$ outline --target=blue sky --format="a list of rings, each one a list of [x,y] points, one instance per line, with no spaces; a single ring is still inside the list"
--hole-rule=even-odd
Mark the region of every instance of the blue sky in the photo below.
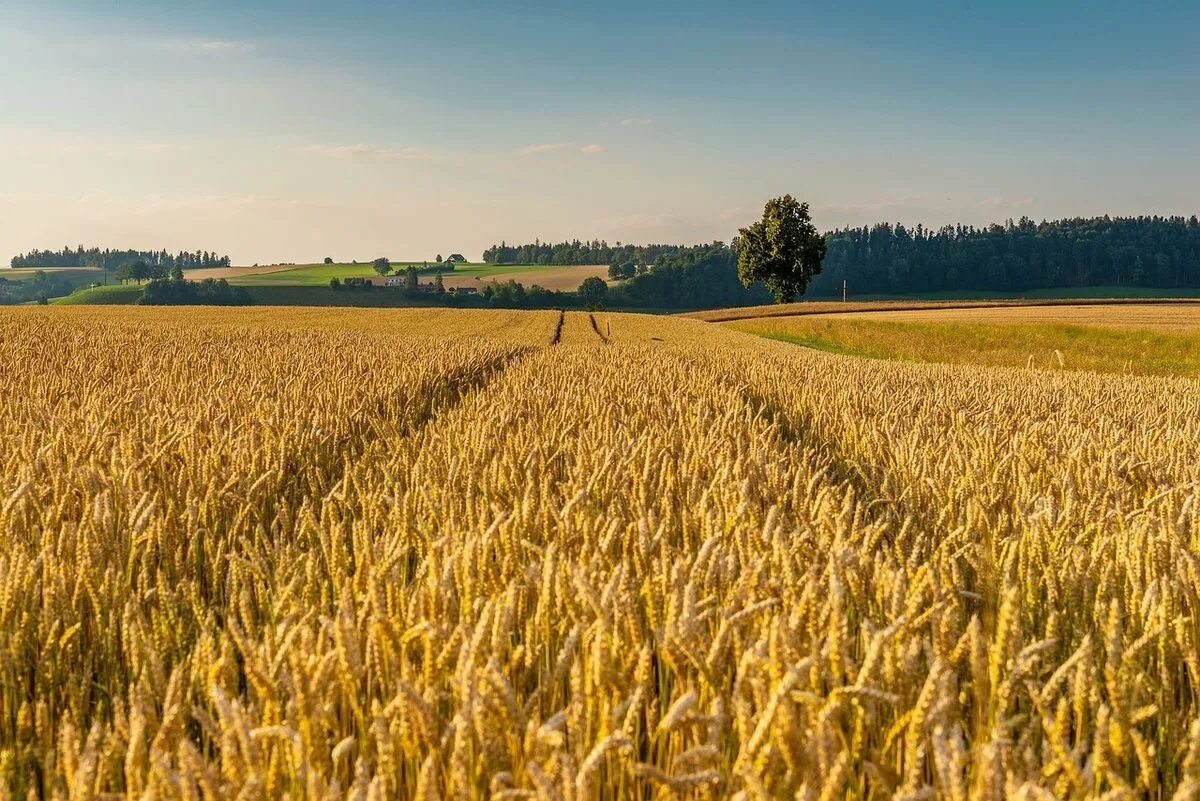
[[[882,220],[932,224],[1083,215],[1200,212],[1200,7],[1197,3],[861,2],[459,3],[108,0],[7,0],[0,12],[0,98],[0,258],[31,248],[79,244],[221,250],[241,263],[375,257],[424,258],[459,250],[474,258],[491,242],[596,237],[641,242],[727,240],[773,196],[788,191],[810,201],[823,229]]]

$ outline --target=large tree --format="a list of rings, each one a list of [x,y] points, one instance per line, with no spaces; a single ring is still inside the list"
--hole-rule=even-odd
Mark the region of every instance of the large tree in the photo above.
[[[762,219],[741,231],[735,246],[738,257],[738,277],[747,288],[760,282],[766,286],[778,303],[790,302],[803,293],[814,276],[819,273],[826,251],[825,239],[812,223],[807,202],[798,201],[789,194],[769,201],[765,206]]]
[[[143,281],[152,278],[153,274],[151,266],[142,260],[127,263],[120,268],[115,277],[123,282],[133,280],[140,285]]]
[[[588,276],[581,284],[577,290],[577,294],[581,302],[586,306],[599,306],[603,304],[608,292],[608,287],[605,281],[597,276]]]

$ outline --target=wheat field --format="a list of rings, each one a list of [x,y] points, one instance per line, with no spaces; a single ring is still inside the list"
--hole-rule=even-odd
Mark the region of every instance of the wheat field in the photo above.
[[[694,320],[557,312],[23,308],[0,313],[0,798],[91,799],[805,799],[1196,798],[1200,793],[1200,523],[1200,390],[1193,379],[888,362],[821,353]]]

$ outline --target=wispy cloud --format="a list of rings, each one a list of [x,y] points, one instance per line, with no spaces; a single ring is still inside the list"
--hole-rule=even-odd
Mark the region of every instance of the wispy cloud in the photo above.
[[[420,148],[410,147],[403,148],[387,147],[364,144],[353,145],[314,145],[304,149],[308,152],[331,158],[342,159],[371,160],[388,160],[392,161],[407,160],[427,160],[433,157],[429,151]]]
[[[538,144],[527,146],[518,150],[517,153],[524,156],[535,155],[565,150],[572,147],[571,143],[548,143],[544,144]]]
[[[606,148],[598,144],[589,144],[578,148],[576,143],[566,142],[564,143],[551,143],[531,145],[517,150],[518,155],[528,156],[575,150],[581,153],[592,155],[605,152]]]
[[[626,128],[645,127],[652,125],[654,121],[652,118],[646,117],[639,118],[627,118],[620,120],[619,125]]]
[[[252,41],[227,39],[172,39],[164,42],[164,47],[171,50],[200,53],[221,54],[244,53],[254,51],[258,45]]]

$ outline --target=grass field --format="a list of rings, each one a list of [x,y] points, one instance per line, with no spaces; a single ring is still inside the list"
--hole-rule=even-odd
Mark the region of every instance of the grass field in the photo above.
[[[1118,304],[1085,302],[1072,304],[975,307],[897,310],[886,309],[826,314],[821,317],[831,321],[864,320],[911,323],[1049,324],[1128,329],[1134,328],[1168,332],[1195,332],[1200,329],[1200,302],[1180,301],[1150,303],[1138,301]]]
[[[828,352],[877,358],[933,362],[1165,375],[1200,375],[1200,304],[1159,305],[1125,304],[1114,306],[1043,306],[858,312],[750,319],[726,323],[735,329]]]
[[[0,309],[0,645],[0,785],[6,798],[814,799],[1193,798],[1200,785],[1200,382],[1190,379],[847,358],[685,318],[610,314],[434,310],[58,308]]]
[[[566,267],[531,265],[458,264],[453,271],[447,270],[443,276],[447,286],[481,286],[484,281],[515,279],[527,284],[540,283],[547,288],[567,288],[573,290],[588,276],[598,274],[607,275],[607,267]],[[246,268],[230,268],[227,278],[232,283],[245,286],[327,286],[333,277],[343,281],[347,278],[380,278],[370,264],[305,265],[282,269],[278,267],[262,268],[264,272],[248,272]],[[393,263],[393,271],[400,272],[407,268],[408,263]],[[433,274],[421,276],[422,281],[433,281]],[[424,267],[423,263],[417,262],[413,266]],[[568,288],[563,285],[564,280],[571,284]],[[210,277],[223,277],[215,274]]]
[[[0,278],[5,278],[9,280],[25,280],[31,278],[39,271],[55,277],[65,277],[73,280],[86,281],[99,281],[103,275],[103,271],[97,269],[71,268],[48,268],[44,270],[32,269],[24,269],[0,268]]]
[[[480,287],[490,280],[514,280],[528,288],[536,284],[550,291],[574,292],[585,279],[595,276],[608,281],[608,266],[529,266],[505,265],[497,267],[489,266],[486,270],[476,273],[465,269],[446,274],[443,279],[445,287],[471,286]]]
[[[54,299],[49,302],[53,305],[125,305],[132,304],[142,295],[143,287],[135,284],[125,285],[119,284],[82,289],[78,290],[70,295]]]
[[[327,286],[333,277],[343,281],[347,278],[373,278],[378,276],[370,264],[328,264],[298,266],[286,269],[271,268],[266,272],[236,275],[229,277],[230,283],[246,286],[260,285],[265,286],[281,285],[300,286]]]
[[[1018,292],[1004,292],[980,290],[950,290],[900,295],[876,294],[851,295],[849,299],[854,302],[875,301],[911,301],[916,300],[937,301],[986,300],[1054,300],[1127,298],[1131,299],[1182,298],[1200,298],[1200,289],[1115,286],[1086,286],[1032,289]],[[840,295],[823,298],[813,297],[815,301],[840,301]]]
[[[684,313],[680,316],[711,322],[722,322],[773,317],[790,317],[867,312],[917,312],[971,309],[1031,308],[1042,307],[1051,308],[1059,306],[1077,307],[1083,305],[1099,307],[1131,305],[1138,306],[1183,306],[1195,302],[1185,296],[1153,298],[1122,298],[1112,297],[1088,298],[1082,296],[1074,298],[1021,300],[1011,299],[937,300],[908,299],[894,300],[807,301],[785,304],[725,308]]]
[[[367,291],[349,290],[335,291],[326,286],[298,286],[282,285],[278,286],[252,285],[243,287],[249,293],[255,304],[263,306],[334,306],[368,308],[404,308],[428,306],[430,302],[419,299],[408,299],[401,291],[378,289]]]

